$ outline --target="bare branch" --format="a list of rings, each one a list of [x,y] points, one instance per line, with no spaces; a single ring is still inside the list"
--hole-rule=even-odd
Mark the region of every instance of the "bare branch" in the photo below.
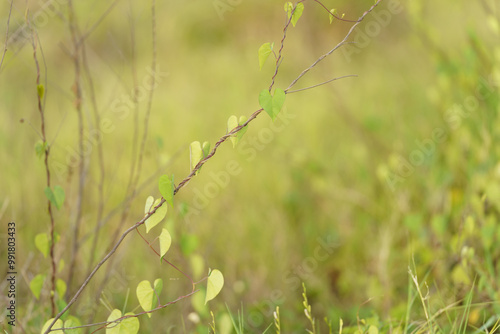
[[[347,40],[355,29],[362,21],[382,0],[378,0],[372,7],[363,13],[363,14],[350,29],[342,41],[339,43],[332,49],[325,54],[320,57],[310,66],[301,72],[301,74],[295,79],[292,82],[287,88],[286,91],[288,90],[296,84],[298,80],[299,80],[308,72],[313,68],[321,61],[325,58],[330,55],[339,48],[345,44]]]
[[[311,86],[304,88],[291,91],[285,90],[286,93],[289,94],[307,90],[310,89],[326,84],[337,80],[349,77],[357,77],[357,75],[344,75],[346,76],[337,77],[321,83]]]
[[[9,31],[10,21],[13,5],[13,0],[11,0],[8,16],[7,21],[6,33],[4,49],[2,55],[0,62],[0,69],[1,69],[4,59],[5,56],[8,49],[8,43]]]

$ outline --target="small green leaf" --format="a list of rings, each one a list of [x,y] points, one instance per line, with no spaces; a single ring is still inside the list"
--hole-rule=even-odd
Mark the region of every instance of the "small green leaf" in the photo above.
[[[227,122],[227,133],[231,132],[231,131],[239,125],[237,117],[235,115],[231,115],[233,116],[230,116]]]
[[[205,141],[202,145],[203,157],[207,157],[209,155],[210,151],[210,143],[207,141]]]
[[[268,43],[265,43],[260,46],[258,51],[259,65],[259,66],[260,71],[271,53],[273,49],[274,43]]]
[[[30,289],[35,297],[37,298],[35,299],[39,299],[46,275],[38,274],[30,281]]]
[[[106,329],[106,334],[137,334],[139,330],[140,326],[139,320],[135,317],[131,317],[123,320],[120,322],[111,324],[110,323]],[[122,313],[119,309],[114,309],[106,321],[111,322],[122,317]],[[127,313],[124,315],[135,315],[132,313]]]
[[[287,18],[290,19],[290,15],[292,15],[291,23],[295,28],[296,24],[302,15],[304,8],[304,7],[303,3],[298,3],[296,8],[294,12],[293,10],[294,6],[291,2],[289,2],[285,4],[285,11],[287,14]],[[291,14],[293,11],[293,15]]]
[[[153,306],[153,308],[156,308],[158,305],[159,301],[159,297],[162,291],[163,285],[163,280],[159,278],[155,280],[153,285],[154,287]]]
[[[171,245],[171,236],[167,229],[162,229],[162,231],[159,237],[160,247],[160,257],[163,258],[163,257],[169,249]]]
[[[195,141],[190,144],[190,160],[191,170],[193,170],[196,166],[203,158],[203,152],[201,144],[199,141]]]
[[[146,233],[147,233],[164,219],[167,213],[168,209],[168,205],[165,201],[145,222],[146,229]],[[161,199],[158,199],[154,202],[153,207],[155,207],[160,203]]]
[[[148,196],[148,197],[145,204],[145,214],[147,214],[151,209],[154,202],[154,197],[152,196]]]
[[[162,196],[166,201],[169,204],[173,207],[174,189],[175,188],[173,175],[171,178],[167,175],[164,175],[160,177],[159,182],[159,190]]]
[[[37,91],[38,95],[40,98],[41,99],[43,99],[44,95],[44,90],[45,92],[44,86],[41,84],[40,83],[37,87]]]
[[[46,151],[48,145],[47,144],[47,143],[40,140],[36,143],[35,144],[35,151],[38,158],[42,158]]]
[[[227,125],[227,132],[231,132],[235,128],[239,126],[244,124],[247,120],[247,116],[241,116],[238,121],[236,116],[232,115],[228,120]],[[237,132],[237,133],[230,137],[230,139],[233,145],[233,149],[236,146],[247,130],[247,126],[246,126],[242,128]]]
[[[183,234],[181,237],[180,243],[181,249],[184,255],[187,257],[194,251],[198,248],[198,242],[199,244],[198,238],[196,235],[190,234]]]
[[[61,279],[57,279],[56,282],[56,291],[58,294],[60,299],[63,299],[67,289],[67,286],[65,282]]]
[[[79,319],[73,316],[68,316],[68,318],[65,322],[64,320],[64,326],[65,328],[76,327],[81,326],[81,323]],[[67,334],[79,334],[83,333],[83,329],[79,328],[80,329],[68,329],[64,330],[64,333]]]
[[[334,19],[334,14],[335,16],[337,14],[337,10],[335,9],[331,9],[330,12],[331,14],[329,16],[330,24],[332,23]]]
[[[152,310],[153,302],[153,298],[155,294],[153,289],[151,286],[150,282],[146,280],[144,280],[139,283],[136,290],[137,297],[141,306],[142,307],[144,311],[149,312],[148,311]],[[148,317],[151,317],[151,313],[147,313]]]
[[[55,186],[53,190],[49,187],[46,187],[44,191],[47,198],[57,209],[61,208],[64,202],[65,198],[65,194],[63,188],[59,186]]]
[[[203,274],[205,265],[205,261],[204,261],[203,257],[198,254],[193,254],[189,257],[194,279],[199,277]]]
[[[61,259],[59,262],[58,267],[57,265],[57,269],[59,273],[62,272],[63,268],[64,270],[65,263],[64,259]]]
[[[205,303],[204,301],[205,297],[205,289],[204,287],[200,287],[200,293],[197,293],[191,296],[191,304],[195,312],[199,314],[202,318],[210,316],[209,315],[209,308]]]
[[[286,94],[283,90],[278,88],[275,92],[274,96],[272,96],[267,89],[262,90],[259,96],[259,103],[262,108],[267,112],[273,121],[275,120],[282,108],[285,102]]]
[[[213,299],[218,295],[222,288],[224,284],[224,279],[222,274],[219,270],[215,269],[214,268],[209,275],[207,282],[207,292],[205,300],[205,304],[209,301]]]
[[[40,333],[43,334],[45,333],[54,319],[55,318],[50,318],[44,325]],[[58,319],[54,324],[52,327],[53,328],[63,328],[63,321],[60,319]],[[64,334],[63,330],[58,330],[54,331],[52,331],[49,333]]]
[[[40,233],[42,234],[37,234],[35,237],[35,245],[38,250],[43,254],[45,258],[48,256],[50,244],[49,242],[49,238],[47,233]]]

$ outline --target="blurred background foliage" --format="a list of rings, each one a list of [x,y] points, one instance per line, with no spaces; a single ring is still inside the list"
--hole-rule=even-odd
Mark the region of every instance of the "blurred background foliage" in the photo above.
[[[361,332],[367,323],[385,332],[426,330],[425,314],[408,270],[417,276],[429,311],[441,333],[452,332],[457,319],[465,315],[470,333],[484,324],[491,327],[500,315],[500,224],[499,100],[500,72],[500,15],[497,1],[383,1],[365,20],[352,37],[358,41],[334,53],[303,78],[294,88],[302,88],[346,74],[359,75],[303,92],[288,95],[283,116],[274,126],[264,113],[253,122],[236,150],[226,143],[187,187],[181,190],[164,223],[174,238],[167,258],[198,281],[212,267],[223,271],[226,284],[220,296],[203,307],[203,291],[142,320],[140,333],[206,332],[213,310],[220,332],[227,332],[228,312],[242,311],[247,332],[261,332],[271,324],[275,305],[280,305],[283,332],[302,333],[308,322],[303,314],[301,281],[306,284],[314,315],[320,322],[326,315],[337,329],[339,318]],[[156,181],[161,174],[174,174],[177,183],[189,173],[189,143],[195,140],[214,142],[225,133],[229,115],[249,115],[258,108],[258,92],[269,86],[274,67],[271,59],[259,72],[257,50],[263,42],[280,42],[285,18],[282,1],[162,1],[157,3],[157,67],[162,74],[155,89],[138,189],[132,201],[125,201],[136,142],[142,138],[148,98],[139,98],[138,109],[125,107],[124,99],[133,95],[134,83],[149,80],[152,51],[150,3],[119,1],[75,1],[76,20],[85,39],[89,71],[82,74],[85,139],[90,151],[85,156],[85,184],[75,272],[65,297],[66,302],[88,274],[89,262],[101,259],[118,233],[142,218],[146,196],[159,196]],[[35,249],[34,237],[50,229],[43,190],[46,184],[43,160],[36,156],[34,148],[40,129],[32,43],[22,35],[10,43],[0,74],[0,159],[2,167],[0,206],[2,222],[16,221],[18,232],[19,281],[18,316],[26,333],[37,332],[50,315],[49,285],[46,281],[39,301],[30,293],[29,282],[36,274],[49,274],[50,261]],[[72,88],[75,80],[67,1],[53,1],[49,11],[40,1],[15,2],[10,23],[10,35],[23,28],[26,15],[31,16],[39,38],[42,82],[46,80],[45,114],[51,155],[52,181],[67,192],[64,207],[55,213],[57,234],[56,258],[66,263],[57,277],[68,280],[78,194],[78,120]],[[111,264],[105,265],[70,312],[85,322],[106,320],[109,307],[132,311],[136,307],[135,286],[144,279],[164,278],[163,303],[190,292],[190,282],[171,267],[161,263],[135,232],[123,243]],[[285,88],[298,74],[343,38],[351,25],[337,20],[330,25],[327,14],[317,3],[306,1],[304,14],[295,28],[289,30],[276,87]],[[100,135],[104,157],[104,221],[96,249],[92,248],[99,205],[100,174],[98,149],[90,132],[96,128],[89,75],[92,79],[99,114],[110,131]],[[357,19],[374,1],[324,0],[325,6],[344,14],[346,19]],[[9,2],[0,4],[3,41]],[[463,301],[472,292],[471,305]],[[395,6],[401,10],[394,14],[389,11]]]

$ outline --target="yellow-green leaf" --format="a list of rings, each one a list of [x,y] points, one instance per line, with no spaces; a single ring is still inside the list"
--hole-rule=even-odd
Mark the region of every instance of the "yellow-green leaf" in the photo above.
[[[207,157],[209,155],[210,151],[210,143],[207,141],[205,141],[202,146],[203,156],[203,157]]]
[[[332,23],[334,19],[334,15],[338,14],[337,13],[336,9],[331,9],[330,12],[331,14],[329,16],[330,25]]]
[[[290,19],[290,15],[292,15],[291,24],[295,27],[296,24],[302,15],[304,8],[304,4],[302,3],[298,3],[295,9],[295,11],[293,10],[294,6],[291,2],[287,2],[284,7],[285,11],[287,14],[287,18]],[[293,11],[293,16],[292,14]]]
[[[51,203],[59,210],[62,206],[64,202],[65,198],[65,194],[63,188],[59,186],[55,186],[53,190],[49,187],[46,187],[44,191],[46,196]]]
[[[159,301],[159,297],[161,293],[163,286],[163,280],[159,278],[155,280],[153,285],[154,287],[153,304],[153,308],[156,308],[158,305]]]
[[[160,255],[162,259],[170,247],[171,245],[171,236],[167,229],[162,229],[162,231],[159,237],[160,247]]]
[[[164,175],[160,177],[159,182],[159,190],[162,196],[167,202],[169,204],[173,207],[174,189],[175,188],[174,183],[173,177],[174,176],[170,177],[168,175]]]
[[[37,91],[38,95],[40,98],[41,99],[43,99],[44,95],[44,90],[45,92],[44,86],[41,84],[40,83],[37,87]]]
[[[120,322],[111,324],[106,328],[106,334],[137,334],[139,330],[140,326],[139,320],[135,317],[131,317],[125,319]],[[119,309],[114,309],[111,313],[107,320],[109,322],[113,321],[122,317],[122,313]],[[135,315],[132,313],[127,313],[124,315]]]
[[[68,318],[65,322],[64,320],[64,327],[67,328],[76,327],[81,326],[81,323],[79,319],[73,316],[68,316]],[[65,334],[81,334],[83,333],[83,329],[81,328],[77,328],[79,329],[68,329],[64,330]]]
[[[190,144],[190,160],[191,170],[193,170],[196,166],[203,158],[203,150],[200,142],[199,141],[195,141]]]
[[[30,282],[30,289],[36,298],[37,299],[39,299],[46,275],[41,274],[37,274]]]
[[[67,289],[66,283],[61,279],[57,279],[56,282],[56,290],[58,294],[60,299],[62,300],[63,299]]]
[[[205,262],[203,258],[203,257],[198,254],[193,254],[189,257],[194,278],[198,278],[203,274],[204,270]]]
[[[53,317],[46,322],[42,328],[41,332],[40,332],[41,334],[45,333],[54,319]],[[58,319],[52,327],[53,328],[63,328],[63,321],[60,319]],[[49,333],[64,334],[62,330],[58,330],[54,331],[52,331]]]
[[[45,258],[48,256],[50,244],[49,242],[49,238],[47,233],[40,233],[35,236],[35,245],[38,250],[42,253]]]
[[[262,108],[267,112],[273,121],[276,119],[284,104],[286,96],[286,94],[283,90],[278,88],[275,91],[275,93],[273,97],[267,89],[262,90],[259,96],[259,103]]]
[[[149,211],[150,211],[154,202],[154,197],[152,196],[148,196],[148,197],[145,204],[145,211],[144,211],[146,215]]]
[[[160,223],[165,217],[167,213],[168,207],[168,205],[165,201],[145,222],[146,229],[146,233],[147,233],[154,227]],[[153,203],[153,207],[155,207],[160,203],[161,199],[158,199]]]
[[[247,120],[247,117],[243,116],[242,115],[239,119],[235,116],[233,115],[228,119],[227,126],[227,132],[231,132],[233,130],[237,127],[244,124]],[[245,126],[244,128],[240,129],[237,133],[230,137],[230,139],[233,145],[233,149],[236,146],[248,128]]]
[[[149,281],[145,280],[139,283],[136,290],[137,297],[142,308],[145,312],[152,310],[154,291]],[[148,317],[151,317],[151,313],[147,313]]]
[[[222,288],[224,284],[224,279],[222,274],[219,270],[215,269],[213,270],[212,270],[208,278],[207,283],[207,291],[205,300],[205,304],[209,301],[213,299],[218,295]]]
[[[271,53],[274,45],[274,43],[265,43],[260,46],[258,51],[259,65],[259,66],[260,71]]]

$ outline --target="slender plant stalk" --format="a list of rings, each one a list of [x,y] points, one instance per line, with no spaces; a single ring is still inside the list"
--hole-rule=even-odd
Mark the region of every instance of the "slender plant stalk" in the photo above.
[[[49,165],[50,148],[47,144],[45,114],[45,110],[43,104],[42,97],[37,89],[40,87],[40,67],[37,55],[37,43],[38,41],[37,36],[34,30],[32,30],[31,38],[32,38],[33,55],[36,67],[37,104],[41,119],[41,136],[45,147],[44,158],[44,162],[46,174],[46,184],[49,189],[51,186],[51,175]],[[51,313],[53,317],[56,313],[55,296],[55,290],[56,274],[55,251],[54,249],[55,245],[55,221],[50,200],[47,200],[47,206],[50,219],[50,249],[51,271],[51,291],[50,295],[51,307]],[[31,28],[29,21],[28,24]]]
[[[347,41],[355,29],[373,9],[380,4],[382,0],[377,0],[377,2],[373,5],[366,11],[362,15],[350,29],[346,35],[345,35],[344,39],[333,48],[325,54],[320,57],[311,65],[300,73],[298,77],[292,81],[285,91],[287,91],[291,88],[308,72],[324,59],[330,55],[335,51],[344,45],[348,43]]]
[[[134,86],[134,95],[133,97],[135,109],[134,115],[135,119],[134,124],[134,130],[132,154],[132,162],[131,171],[127,188],[126,195],[130,192],[130,197],[135,198],[137,191],[137,187],[141,173],[147,139],[152,102],[154,94],[154,89],[149,90],[148,103],[143,123],[143,137],[137,154],[137,142],[139,130],[139,112],[138,89],[139,88],[135,63],[135,37],[133,23],[131,23],[131,30],[133,62],[132,70]],[[152,0],[151,12],[152,20],[152,57],[151,66],[153,70],[152,80],[155,82],[155,75],[157,51],[156,42],[156,1]],[[120,222],[112,236],[110,244],[114,244],[119,236],[122,228],[128,217],[130,206],[124,206]],[[97,291],[96,298],[101,294],[110,277],[112,270],[108,270]],[[110,268],[114,267],[114,259],[110,259]]]
[[[81,66],[80,61],[81,45],[79,35],[80,35],[73,5],[73,0],[68,0],[68,6],[69,28],[74,49],[72,54],[75,76],[73,87],[73,92],[75,96],[75,107],[78,118],[78,129],[79,165],[79,184],[75,212],[75,219],[73,229],[73,238],[71,254],[69,265],[68,283],[67,283],[69,292],[72,290],[72,283],[76,268],[76,260],[79,247],[79,232],[82,219],[82,214],[83,200],[85,192],[86,169],[85,165],[86,159],[84,153],[84,122],[82,108]]]
[[[9,33],[10,21],[13,5],[13,0],[11,0],[10,5],[7,21],[6,32],[5,42],[4,49],[2,53],[2,56],[0,60],[0,69],[1,69],[4,59],[5,56],[8,49],[8,43]]]

